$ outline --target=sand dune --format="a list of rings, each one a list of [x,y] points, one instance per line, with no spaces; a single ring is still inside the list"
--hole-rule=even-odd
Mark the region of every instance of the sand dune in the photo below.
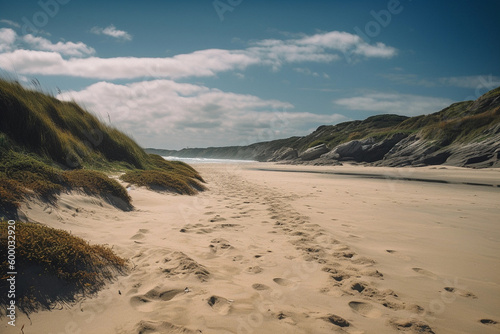
[[[137,211],[121,212],[99,200],[73,194],[62,197],[56,209],[36,202],[22,208],[30,219],[67,230],[94,243],[109,244],[120,255],[131,260],[129,272],[112,283],[93,298],[83,298],[76,304],[20,317],[16,331],[2,324],[2,333],[20,333],[20,325],[25,324],[24,333],[117,333],[121,334],[172,333],[498,333],[500,318],[500,224],[500,187],[467,185],[459,180],[495,185],[500,176],[499,170],[478,171],[458,169],[390,169],[354,167],[304,167],[258,164],[254,165],[201,165],[197,167],[208,182],[209,191],[193,197],[161,194],[138,188],[129,190]],[[392,174],[452,182],[446,183],[408,181],[395,178],[361,178],[355,175],[361,173]],[[264,171],[259,169],[290,169],[295,173]],[[317,171],[334,172],[338,174],[322,174]]]

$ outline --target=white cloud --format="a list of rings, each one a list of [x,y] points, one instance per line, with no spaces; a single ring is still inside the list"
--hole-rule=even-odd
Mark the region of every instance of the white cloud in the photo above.
[[[298,44],[309,45],[340,51],[347,57],[353,54],[361,55],[366,57],[385,58],[390,58],[396,55],[397,51],[395,48],[388,46],[383,43],[377,43],[374,45],[367,43],[357,35],[345,32],[333,31],[331,32],[317,34],[309,37],[305,37],[297,41]]]
[[[487,75],[456,76],[451,77],[423,78],[416,74],[391,73],[382,75],[386,78],[392,81],[403,84],[410,85],[428,87],[449,86],[462,88],[479,89],[477,90],[486,89],[492,89],[500,86],[500,77],[491,74]]]
[[[21,37],[13,30],[9,28],[0,28],[0,55],[3,61],[10,61],[10,65],[17,65],[18,63],[24,65],[38,55],[38,51],[49,51],[57,57],[61,57],[61,55],[78,57],[91,55],[95,53],[94,49],[81,42],[76,43],[72,42],[63,42],[53,43],[47,39],[42,37],[36,37],[30,34]],[[26,57],[20,59],[16,62],[12,62],[12,59],[19,55],[26,55]],[[32,50],[15,50],[20,47],[28,47]],[[3,63],[0,67],[7,68],[9,63]],[[27,64],[28,67],[35,68],[31,65]]]
[[[433,113],[438,111],[452,104],[455,101],[445,98],[438,98],[425,96],[406,94],[371,93],[360,96],[338,99],[333,101],[335,105],[343,107],[352,110],[367,111],[388,114],[395,114],[411,116]]]
[[[0,28],[0,52],[7,52],[11,51],[14,47],[14,44],[16,40],[17,36],[16,32],[13,30],[9,28]]]
[[[20,24],[11,20],[6,19],[2,19],[1,18],[0,23],[3,23],[11,26],[16,28],[20,28],[21,26]]]
[[[252,95],[236,94],[193,84],[179,83],[169,80],[154,80],[121,85],[105,82],[96,83],[78,92],[74,91],[61,94],[58,98],[66,100],[73,99],[81,103],[107,120],[109,114],[113,124],[136,138],[141,145],[167,148],[204,147],[208,144],[218,146],[242,145],[307,133],[318,125],[335,123],[346,118],[340,115],[320,115],[304,112],[291,112],[292,104],[276,100],[264,100]]]
[[[476,75],[474,76],[465,76],[447,77],[439,78],[438,80],[442,85],[458,87],[464,88],[479,89],[483,88],[492,89],[500,86],[500,77],[495,76],[491,75]]]
[[[105,35],[118,39],[120,39],[128,41],[132,40],[132,36],[127,32],[122,30],[118,30],[114,25],[111,25],[105,28],[97,27],[98,26],[91,28],[91,32],[98,35]]]
[[[295,72],[310,76],[319,77],[319,74],[316,72],[311,71],[309,68],[293,68],[293,69]]]
[[[135,78],[153,77],[180,78],[194,76],[213,76],[220,72],[235,69],[242,69],[252,64],[258,63],[258,59],[254,59],[244,54],[223,50],[212,49],[166,58],[139,58],[131,57],[101,58],[93,57],[64,59],[59,53],[25,50],[17,50],[10,53],[0,54],[0,66],[7,70],[12,70],[16,69],[18,73],[25,74],[60,75],[111,80],[115,79],[126,78],[130,79]]]
[[[44,51],[52,51],[63,55],[80,57],[81,56],[87,56],[91,55],[95,53],[94,49],[81,42],[76,43],[70,42],[59,42],[55,44],[44,38],[40,37],[36,37],[30,34],[23,36],[23,41],[33,48],[37,50]]]
[[[390,58],[396,55],[397,51],[395,48],[389,47],[384,44],[379,42],[374,45],[369,44],[365,43],[358,43],[354,49],[353,53],[367,57],[386,58]]]
[[[368,44],[356,35],[343,32],[331,32],[298,39],[280,40],[265,40],[254,43],[246,49],[237,50],[207,49],[165,58],[141,58],[133,57],[70,59],[63,59],[61,55],[67,43],[60,46],[58,52],[54,44],[45,46],[45,50],[52,48],[54,52],[41,53],[36,51],[26,50],[19,50],[9,53],[0,54],[0,67],[9,70],[15,69],[20,74],[62,75],[101,79],[105,80],[153,77],[174,79],[189,77],[214,76],[221,72],[233,70],[244,70],[249,66],[258,64],[267,65],[277,72],[283,64],[291,64],[307,62],[317,62],[326,63],[342,59],[341,54],[349,55],[348,60],[357,54],[365,57],[384,58],[392,57],[396,54],[396,50],[381,43],[374,45]]]

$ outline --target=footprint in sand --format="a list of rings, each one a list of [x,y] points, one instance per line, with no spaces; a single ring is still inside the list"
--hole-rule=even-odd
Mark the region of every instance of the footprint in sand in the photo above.
[[[425,269],[421,268],[412,268],[412,270],[422,275],[430,278],[434,280],[437,280],[439,277],[435,274]]]
[[[216,216],[208,221],[212,222],[216,222],[225,221],[227,220],[219,215],[216,215]]]
[[[151,312],[154,310],[154,306],[151,300],[148,299],[143,296],[135,296],[131,298],[130,299],[130,304],[131,306],[139,311],[144,312]]]
[[[222,315],[227,315],[231,310],[231,305],[233,301],[225,298],[223,297],[217,296],[213,295],[215,296],[211,296],[208,300],[208,304],[213,310]]]
[[[389,249],[385,251],[388,253],[394,255],[397,257],[406,261],[410,261],[412,259],[408,256],[406,256],[399,253],[395,250]]]
[[[494,320],[490,319],[483,319],[479,320],[480,323],[486,325],[498,325],[498,322]]]
[[[434,333],[434,332],[426,323],[412,319],[391,319],[390,321],[389,319],[389,324],[394,328],[399,331],[409,331],[419,333]]]
[[[370,266],[375,264],[376,262],[372,259],[365,257],[360,257],[358,258],[353,260],[352,263],[354,264]]]
[[[147,292],[144,296],[147,298],[154,300],[168,301],[172,299],[176,296],[185,292],[184,289],[164,289],[157,287]]]
[[[209,246],[212,252],[216,253],[220,253],[222,251],[226,251],[234,249],[234,247],[230,245],[228,241],[222,238],[216,238],[212,240],[210,245]]]
[[[322,268],[322,270],[331,274],[331,278],[335,280],[337,282],[341,282],[345,280],[350,278],[350,275],[334,267],[327,266],[327,267]]]
[[[445,287],[444,290],[451,293],[456,293],[461,296],[464,297],[468,298],[477,299],[478,297],[474,294],[471,292],[457,289],[453,287]]]
[[[254,285],[253,283],[252,288],[259,291],[268,290],[272,289],[268,286],[263,284],[257,283],[255,284]]]
[[[263,270],[261,267],[258,266],[255,266],[247,268],[247,271],[248,273],[257,274],[261,273]]]
[[[134,240],[141,240],[145,238],[145,236],[144,234],[149,232],[149,230],[147,229],[139,229],[136,233],[136,234],[129,239]]]
[[[337,326],[342,327],[349,327],[350,325],[350,323],[342,317],[332,314],[329,315],[321,318],[322,319]]]
[[[351,301],[348,305],[354,312],[368,318],[378,318],[382,316],[382,311],[376,308],[372,305],[368,303],[365,302]]]
[[[130,302],[131,306],[140,311],[145,312],[150,312],[155,309],[155,305],[154,301],[169,301],[178,295],[184,293],[184,289],[173,289],[156,287],[145,294],[141,295],[134,296],[130,298]]]
[[[296,283],[290,280],[282,278],[274,278],[273,281],[279,285],[284,286],[290,286],[296,284]]]
[[[178,326],[166,321],[160,322],[162,321],[148,321],[142,320],[136,325],[134,333],[178,333],[193,334],[202,333],[201,330],[192,330],[185,327]]]

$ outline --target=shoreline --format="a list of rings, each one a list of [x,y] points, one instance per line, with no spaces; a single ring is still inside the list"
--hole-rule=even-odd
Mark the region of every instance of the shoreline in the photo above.
[[[19,315],[18,325],[25,324],[24,333],[65,332],[70,329],[100,333],[219,333],[398,333],[407,331],[444,333],[499,332],[499,326],[486,320],[498,321],[500,241],[500,229],[494,221],[500,214],[498,188],[455,184],[465,177],[472,182],[496,184],[500,170],[436,169],[345,166],[329,167],[285,166],[263,163],[241,165],[197,164],[196,168],[208,182],[208,190],[195,196],[161,194],[135,187],[130,191],[136,211],[122,212],[106,204],[82,195],[64,195],[53,209],[34,203],[22,208],[29,217],[50,226],[67,230],[93,243],[108,244],[120,255],[131,260],[131,272],[110,284],[97,295],[61,309],[30,314],[32,323],[23,315]],[[404,181],[404,178],[435,179],[449,183]],[[382,176],[378,178],[357,177],[357,174]],[[6,333],[19,333],[6,328]]]
[[[301,173],[323,174],[328,175],[350,176],[360,178],[364,178],[384,180],[405,181],[425,182],[447,184],[466,185],[475,186],[500,187],[500,179],[486,178],[478,178],[476,174],[473,176],[482,181],[470,182],[461,182],[456,180],[450,179],[447,180],[442,178],[430,178],[407,176],[401,175],[407,173],[388,173],[387,169],[392,167],[372,167],[382,169],[384,173],[363,173],[362,171],[354,172],[333,171],[305,169],[296,169],[290,168],[286,169],[268,168],[254,168],[259,171],[278,172]],[[499,173],[496,176],[500,177],[500,170],[496,169],[493,171]],[[413,171],[410,175],[416,174]],[[394,170],[402,170],[401,168]],[[352,169],[352,166],[347,168]],[[483,182],[490,182],[488,183],[480,183]],[[430,167],[431,170],[434,167]]]

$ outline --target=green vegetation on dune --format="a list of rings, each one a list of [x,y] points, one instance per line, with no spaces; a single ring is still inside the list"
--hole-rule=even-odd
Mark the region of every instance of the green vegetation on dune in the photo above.
[[[500,122],[500,107],[496,106],[490,107],[488,105],[494,98],[500,96],[500,87],[483,95],[476,101],[467,101],[455,103],[440,111],[432,114],[413,117],[403,122],[394,129],[398,131],[411,131],[416,133],[425,139],[441,142],[443,146],[455,143],[465,143],[477,140],[485,139],[487,129],[491,128]]]
[[[16,306],[21,310],[27,313],[41,309],[48,309],[55,303],[70,303],[75,301],[75,295],[80,294],[86,295],[95,293],[108,281],[125,270],[126,264],[125,260],[115,255],[108,247],[100,245],[92,245],[80,238],[76,237],[65,231],[50,228],[39,224],[15,222],[16,250],[15,267],[17,271],[16,280]],[[0,243],[2,247],[2,254],[7,254],[8,227],[9,223],[5,221],[0,221]],[[0,290],[8,292],[8,282],[4,276],[0,282]],[[0,304],[7,304],[7,293],[0,295]],[[9,264],[5,257],[2,261],[2,267],[7,268]]]
[[[176,161],[167,161],[160,156],[151,154],[150,157],[151,162],[153,165],[151,169],[145,170],[139,170],[137,169],[129,171],[119,178],[126,182],[146,187],[153,190],[175,192],[181,194],[185,194],[192,195],[198,192],[206,189],[200,182],[204,182],[203,178],[190,166],[182,162]]]
[[[87,194],[100,196],[115,206],[128,210],[132,208],[131,199],[124,187],[114,179],[109,178],[105,173],[114,172],[126,172],[122,179],[127,182],[158,189],[184,194],[192,194],[204,189],[201,176],[191,167],[180,162],[168,162],[159,156],[147,154],[135,141],[118,130],[100,121],[97,117],[86,111],[74,102],[63,102],[40,92],[27,89],[17,83],[0,80],[0,181],[0,212],[13,213],[26,196],[36,196],[48,201],[54,201],[62,191],[77,190]]]
[[[74,102],[63,102],[40,92],[28,90],[16,83],[0,80],[0,132],[25,149],[38,155],[47,157],[64,168],[92,167],[94,163],[101,164],[106,161],[109,167],[114,162],[126,163],[135,168],[146,168],[148,164],[147,154],[130,138],[116,129],[101,122],[93,115],[83,109]]]
[[[0,151],[0,180],[4,181],[0,183],[0,210],[12,214],[22,201],[28,196],[35,196],[52,203],[61,192],[71,190],[82,191],[87,194],[100,196],[112,204],[128,211],[132,208],[131,199],[126,190],[117,181],[98,171],[84,169],[70,170],[63,170],[49,165],[38,160],[35,156],[12,151]]]
[[[16,83],[0,80],[0,244],[4,247],[7,243],[7,223],[1,219],[15,219],[21,203],[35,197],[52,205],[57,205],[57,198],[62,192],[75,191],[100,197],[117,208],[130,211],[133,207],[129,193],[119,181],[107,174],[124,173],[122,177],[124,181],[153,189],[183,194],[194,194],[205,189],[203,180],[196,170],[184,163],[166,161],[160,156],[148,154],[132,139],[118,130],[106,124],[73,102],[63,102],[40,92],[29,90]],[[49,307],[55,303],[74,302],[76,294],[87,294],[96,292],[110,279],[124,268],[126,262],[117,256],[107,247],[90,245],[83,240],[63,231],[36,224],[16,222],[17,307],[26,312]],[[4,291],[7,277],[1,277],[0,290]],[[0,298],[0,306],[8,302],[3,294]]]

